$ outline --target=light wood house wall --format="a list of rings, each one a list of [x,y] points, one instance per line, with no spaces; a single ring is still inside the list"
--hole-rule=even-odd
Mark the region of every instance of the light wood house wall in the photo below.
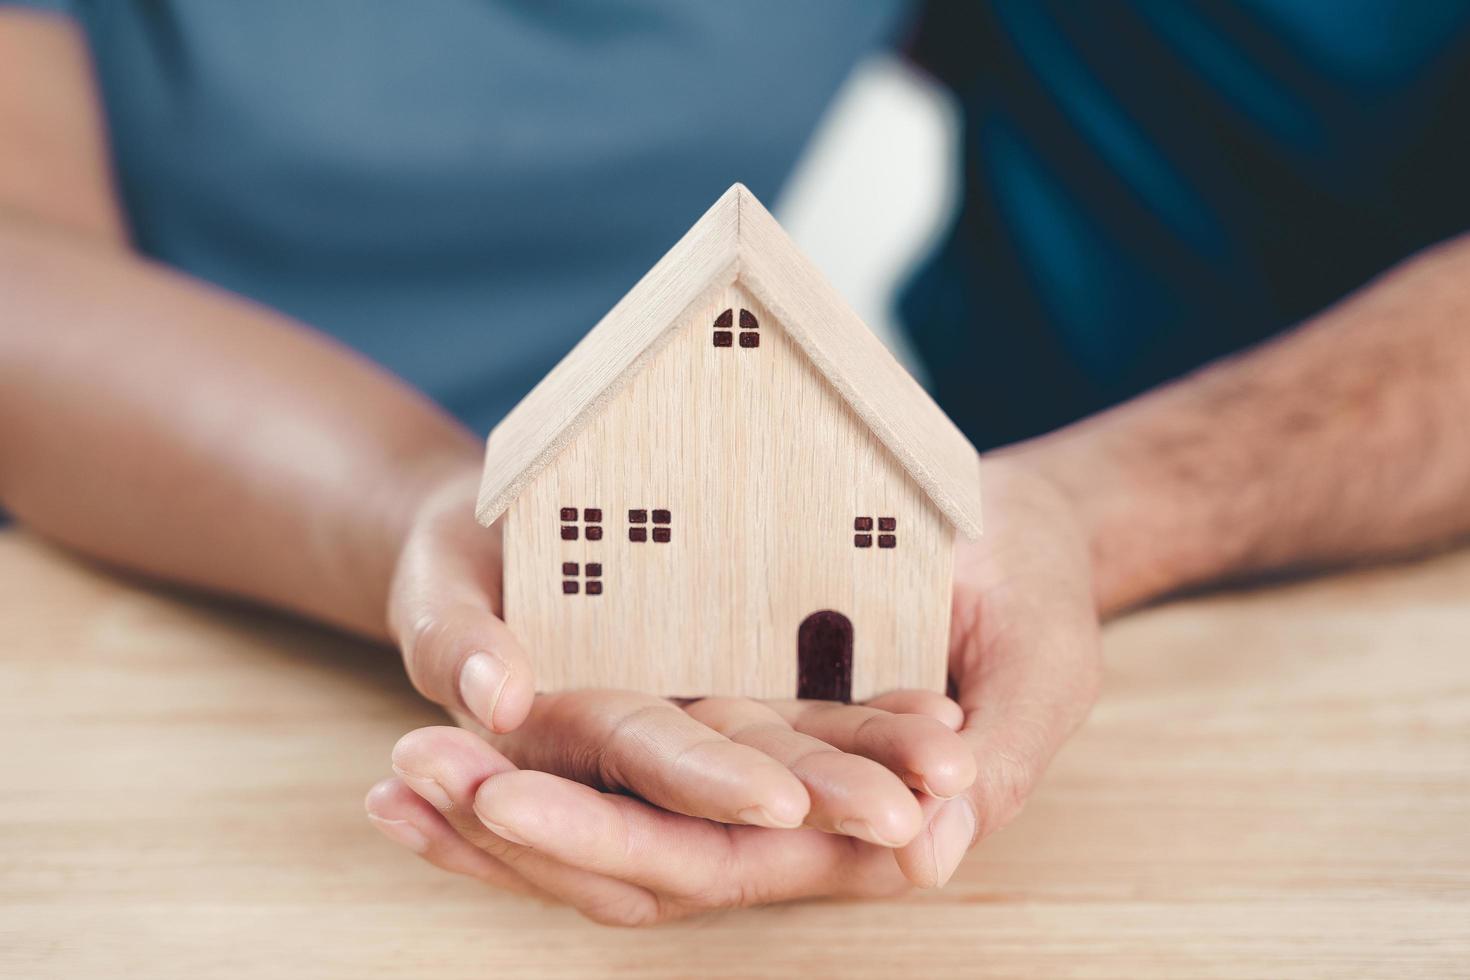
[[[571,442],[512,505],[505,523],[505,616],[535,657],[547,688],[616,686],[678,696],[735,691],[759,697],[795,697],[798,629],[805,616],[823,609],[841,612],[853,623],[853,696],[858,700],[895,687],[943,688],[953,529],[760,304],[736,284],[696,306],[650,363]],[[714,347],[714,322],[725,309],[754,316],[759,347]],[[879,517],[893,520],[894,547],[877,547]],[[856,518],[873,521],[859,549]],[[654,512],[665,510],[669,524],[652,524]],[[562,521],[562,508],[571,508],[576,520]],[[574,527],[575,539],[563,540],[563,527]]]

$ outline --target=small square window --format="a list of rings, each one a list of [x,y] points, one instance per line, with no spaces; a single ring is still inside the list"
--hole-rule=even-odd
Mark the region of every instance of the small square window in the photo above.
[[[591,580],[586,583],[585,593],[588,595],[598,595],[602,594],[602,582],[599,580]]]
[[[747,309],[741,309],[739,319],[739,325],[742,330],[756,330],[759,326],[758,322],[754,315]]]
[[[629,540],[636,543],[647,542],[647,529],[643,527],[629,527]]]
[[[721,330],[729,330],[733,323],[733,309],[727,309],[718,315],[714,323],[715,328]]]
[[[870,517],[857,517],[854,521],[854,530],[859,531],[871,531],[873,528],[873,519]]]
[[[628,519],[630,523],[640,524],[648,522],[648,512],[644,509],[630,509],[628,512]]]
[[[585,522],[594,523],[600,523],[602,520],[602,510],[599,508],[585,508],[583,511],[583,518]]]
[[[601,541],[603,532],[602,526],[598,524],[589,524],[586,528],[586,539],[589,541]]]
[[[878,537],[878,545],[880,548],[889,549],[896,547],[896,535],[890,534],[880,534]]]
[[[588,563],[586,566],[586,576],[590,578],[600,577],[602,573],[602,567],[601,563]]]
[[[652,519],[655,524],[669,524],[671,521],[671,512],[666,509],[655,509],[652,513]]]
[[[729,331],[715,331],[712,336],[713,338],[713,346],[717,348],[728,348],[733,346],[733,334]]]
[[[892,517],[880,517],[878,520],[878,529],[881,531],[892,531],[896,530],[896,518]]]
[[[854,546],[858,548],[868,548],[872,546],[872,535],[860,533],[854,535]]]
[[[562,565],[562,572],[564,576],[577,576],[579,569],[579,565],[575,562],[564,562]]]
[[[564,522],[577,521],[577,509],[573,507],[564,507],[560,509],[560,519]]]
[[[669,543],[671,535],[671,529],[668,527],[655,527],[653,530],[653,540],[657,543]]]
[[[574,525],[563,525],[561,528],[561,539],[565,541],[574,541],[578,539],[578,528]]]
[[[759,347],[760,337],[759,333],[749,332],[742,332],[739,336],[739,346],[742,348],[755,348]]]
[[[578,592],[579,584],[576,580],[564,580],[562,584],[562,590],[564,594],[575,594]]]

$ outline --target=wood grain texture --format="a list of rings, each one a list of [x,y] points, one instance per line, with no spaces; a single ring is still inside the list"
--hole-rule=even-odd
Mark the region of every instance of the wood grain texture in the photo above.
[[[812,262],[805,256],[755,196],[746,191],[737,195],[740,280],[784,325],[818,370],[960,532],[972,540],[980,534],[982,522],[978,455],[964,435],[862,321]]]
[[[1019,819],[976,851],[944,891],[873,903],[813,903],[718,915],[650,931],[619,931],[443,873],[383,841],[361,816],[361,793],[387,772],[390,747],[406,729],[440,719],[410,688],[394,655],[274,618],[156,591],[99,573],[13,532],[0,534],[0,743],[6,746],[0,795],[0,976],[38,980],[133,977],[151,980],[550,977],[573,978],[926,977],[1169,978],[1464,977],[1470,943],[1470,553],[1265,591],[1192,600],[1138,614],[1107,629],[1104,697]]]
[[[526,397],[513,409],[489,435],[476,516],[486,526],[499,517],[534,478],[654,354],[687,309],[701,296],[733,280],[736,273],[738,198],[743,189],[738,184],[725,193]]]
[[[654,267],[490,434],[476,515],[486,526],[498,518],[530,483],[648,362],[697,300],[730,285],[737,277],[784,325],[818,371],[960,532],[973,539],[981,530],[979,456],[959,430],[860,319],[747,188],[735,183]],[[742,333],[741,345],[754,338]]]
[[[693,306],[657,353],[527,486],[505,516],[504,616],[538,664],[537,684],[548,690],[582,687],[632,688],[670,696],[733,695],[794,698],[797,691],[797,641],[800,624],[810,613],[833,609],[854,623],[853,697],[860,700],[897,687],[944,689],[954,529],[902,467],[792,343],[782,323],[740,286],[729,284]],[[725,310],[740,310],[757,319],[760,347],[715,347],[711,338]],[[853,522],[860,515],[889,517],[901,530],[894,548],[855,548]],[[564,562],[600,561],[604,588],[598,597],[562,592]],[[601,540],[563,537],[562,510],[600,507],[606,520]],[[629,529],[650,531],[647,541],[630,541]],[[634,510],[647,513],[650,524],[629,522]],[[669,525],[659,528],[660,510],[668,510]]]

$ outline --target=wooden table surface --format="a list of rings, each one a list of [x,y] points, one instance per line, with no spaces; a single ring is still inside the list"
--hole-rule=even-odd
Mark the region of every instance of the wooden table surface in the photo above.
[[[570,911],[498,894],[431,868],[381,839],[362,817],[362,792],[387,771],[388,751],[401,732],[439,717],[412,693],[392,655],[269,616],[150,588],[94,569],[16,532],[0,534],[0,747],[0,975],[7,977],[602,977],[948,976],[1123,977],[1470,976],[1470,551],[1353,575],[1165,605],[1109,628],[1104,699],[1017,823],[981,846],[944,891],[879,903],[818,903],[721,914],[650,931],[592,926]]]

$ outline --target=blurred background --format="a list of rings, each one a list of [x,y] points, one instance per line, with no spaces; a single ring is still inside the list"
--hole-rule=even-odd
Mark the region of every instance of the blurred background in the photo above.
[[[894,305],[898,291],[934,247],[956,208],[959,168],[959,116],[951,94],[898,57],[881,53],[864,59],[839,91],[773,208],[778,219],[869,325],[922,382],[926,372],[904,336]],[[863,210],[853,208],[854,201],[863,201]]]

